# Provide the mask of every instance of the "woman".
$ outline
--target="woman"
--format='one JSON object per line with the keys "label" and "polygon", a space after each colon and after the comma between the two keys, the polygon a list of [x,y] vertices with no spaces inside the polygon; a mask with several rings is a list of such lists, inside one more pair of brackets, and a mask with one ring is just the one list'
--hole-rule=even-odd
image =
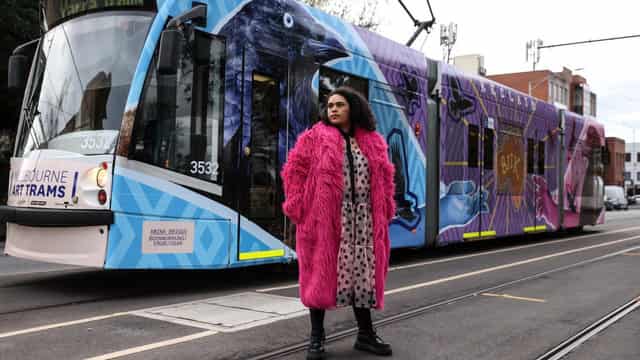
{"label": "woman", "polygon": [[389,251],[388,225],[395,214],[393,166],[388,159],[386,142],[375,130],[375,119],[368,103],[362,95],[347,87],[340,87],[327,96],[326,111],[321,114],[322,121],[300,135],[282,171],[286,199],[282,210],[296,225],[296,249],[298,257],[301,301],[310,309],[312,331],[307,359],[321,359],[324,355],[324,332],[323,323],[325,310],[352,305],[359,329],[354,348],[380,355],[391,355],[391,347],[376,335],[372,325],[370,308],[382,309],[384,302],[384,286],[388,267]]}

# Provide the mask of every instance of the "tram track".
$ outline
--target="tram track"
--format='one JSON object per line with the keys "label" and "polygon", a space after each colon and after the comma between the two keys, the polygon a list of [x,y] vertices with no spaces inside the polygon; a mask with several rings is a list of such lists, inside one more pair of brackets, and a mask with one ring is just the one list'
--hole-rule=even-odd
{"label": "tram track", "polygon": [[575,349],[587,341],[605,330],[612,325],[619,321],[632,312],[640,308],[640,296],[637,296],[628,302],[616,308],[580,331],[549,350],[535,359],[537,360],[558,360],[563,358]]}
{"label": "tram track", "polygon": [[[547,270],[541,271],[534,274],[487,287],[471,291],[462,295],[448,298],[427,304],[373,321],[375,327],[383,327],[421,316],[431,311],[463,301],[472,299],[484,293],[490,293],[542,278],[549,275],[566,271],[621,255],[628,252],[640,249],[640,245],[637,245],[605,254]],[[593,331],[602,330],[602,326],[608,326],[623,316],[640,306],[640,296],[604,317],[598,321],[556,347],[557,351],[554,354],[575,344],[581,340],[586,340],[586,336],[594,336]],[[272,351],[249,358],[251,360],[263,360],[278,359],[306,351],[308,344],[306,341],[276,349]],[[326,344],[334,343],[357,334],[358,328],[353,327],[326,335]],[[541,357],[536,360],[544,360],[559,359],[559,357]]]}

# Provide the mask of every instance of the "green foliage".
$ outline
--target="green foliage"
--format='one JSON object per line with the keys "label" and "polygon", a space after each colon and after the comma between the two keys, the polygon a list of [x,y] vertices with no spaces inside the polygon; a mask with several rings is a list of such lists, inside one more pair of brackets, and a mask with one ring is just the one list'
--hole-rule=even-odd
{"label": "green foliage", "polygon": [[5,47],[5,41],[9,41],[15,44],[25,42],[37,37],[39,33],[38,18],[38,14],[39,0],[5,0],[0,3],[0,37],[2,37],[1,47]]}
{"label": "green foliage", "polygon": [[[13,147],[5,142],[14,140],[19,114],[19,110],[22,94],[11,93],[6,89],[7,83],[8,61],[11,54],[16,47],[39,36],[38,14],[39,0],[1,0],[0,5],[0,96],[3,100],[0,104],[0,152],[0,173],[4,174],[7,157],[6,151]],[[6,191],[6,186],[0,186],[0,200]],[[0,176],[0,185],[5,185],[5,176]]]}

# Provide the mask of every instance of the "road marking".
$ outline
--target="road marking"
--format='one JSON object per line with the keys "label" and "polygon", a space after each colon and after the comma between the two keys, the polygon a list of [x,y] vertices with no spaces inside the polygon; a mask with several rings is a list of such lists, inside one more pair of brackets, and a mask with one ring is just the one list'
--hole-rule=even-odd
{"label": "road marking", "polygon": [[299,287],[297,282],[291,284],[274,287],[258,289],[255,291],[261,293],[265,292],[269,292],[282,290]]}
{"label": "road marking", "polygon": [[[448,258],[415,263],[411,264],[392,267],[389,268],[389,272],[394,271],[407,269],[455,261],[482,256],[514,251],[549,245],[559,244],[580,239],[585,239],[608,234],[612,234],[640,229],[640,227],[632,227],[628,228],[594,234],[577,236],[559,240],[531,244],[497,250],[493,250],[466,255],[456,256]],[[298,287],[298,282],[275,287],[265,288],[254,290],[258,292],[269,292],[289,289]]]}
{"label": "road marking", "polygon": [[85,359],[86,360],[105,360],[117,358],[134,354],[155,349],[169,346],[187,342],[214,335],[218,333],[217,331],[209,330],[207,331],[201,332],[186,336],[181,337],[158,342],[144,345],[127,349],[106,354]]}
{"label": "road marking", "polygon": [[15,276],[28,275],[33,275],[31,274],[40,275],[50,273],[54,273],[58,272],[66,274],[74,273],[89,272],[93,272],[98,271],[94,268],[85,268],[73,266],[64,266],[64,267],[53,269],[36,270],[30,271],[26,270],[22,271],[4,272],[0,275],[0,279],[2,278]]}
{"label": "road marking", "polygon": [[93,317],[71,321],[54,324],[47,325],[26,329],[10,332],[0,333],[0,339],[19,335],[48,330],[69,326],[90,322],[103,320],[126,315],[130,313],[127,312],[120,312],[106,315]]}
{"label": "road marking", "polygon": [[[385,295],[388,295],[436,285],[443,283],[492,272],[541,261],[557,257],[585,251],[626,242],[640,238],[640,235],[631,237],[605,243],[590,246],[547,255],[493,267],[456,275],[448,277],[411,285],[397,288],[389,291],[385,291]],[[640,246],[632,249],[640,248]],[[625,251],[626,253],[629,249]]]}
{"label": "road marking", "polygon": [[514,295],[504,294],[484,293],[480,295],[491,297],[497,297],[514,300],[518,300],[532,302],[542,303],[546,303],[546,300],[542,299],[526,297],[512,296]]}

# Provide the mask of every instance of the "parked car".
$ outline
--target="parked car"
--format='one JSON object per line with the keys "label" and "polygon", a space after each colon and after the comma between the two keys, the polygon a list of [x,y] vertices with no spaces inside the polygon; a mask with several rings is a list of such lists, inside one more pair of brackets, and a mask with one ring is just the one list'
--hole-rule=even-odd
{"label": "parked car", "polygon": [[623,188],[619,186],[607,185],[605,188],[605,194],[604,198],[605,206],[607,210],[620,209],[628,210],[628,202]]}

